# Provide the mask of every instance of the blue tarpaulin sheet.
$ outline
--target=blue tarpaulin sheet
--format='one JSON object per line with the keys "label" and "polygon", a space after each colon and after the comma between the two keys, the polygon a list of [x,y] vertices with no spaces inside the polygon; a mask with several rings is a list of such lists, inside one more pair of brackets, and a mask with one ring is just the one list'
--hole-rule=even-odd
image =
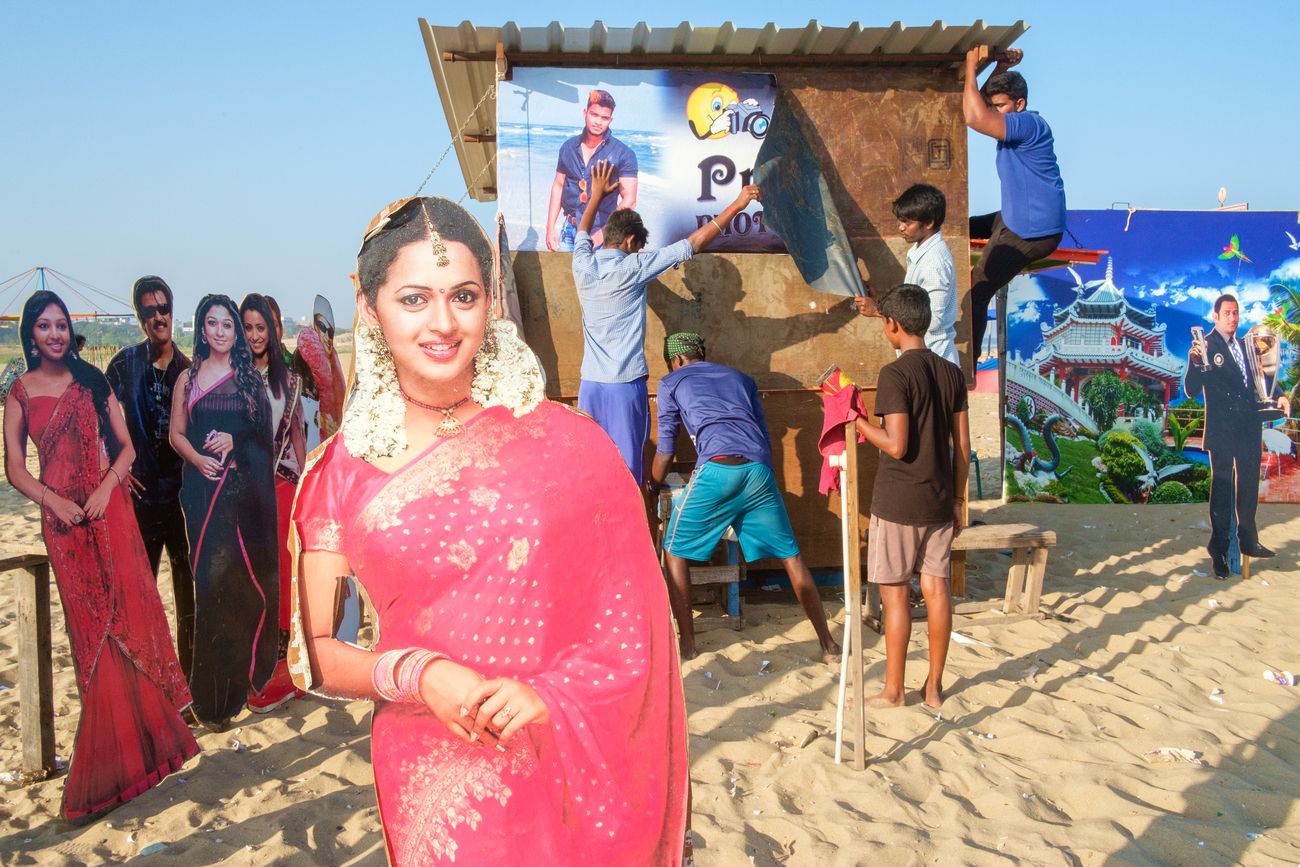
{"label": "blue tarpaulin sheet", "polygon": [[789,102],[789,96],[782,91],[777,97],[771,124],[755,163],[755,182],[762,187],[765,225],[775,231],[784,243],[806,283],[815,290],[845,296],[866,294],[842,222],[831,198],[830,192],[802,127]]}

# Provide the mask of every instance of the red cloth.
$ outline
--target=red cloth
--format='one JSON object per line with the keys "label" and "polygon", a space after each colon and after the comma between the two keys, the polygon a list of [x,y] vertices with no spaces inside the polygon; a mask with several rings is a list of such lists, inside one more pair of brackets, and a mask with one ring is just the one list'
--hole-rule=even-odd
{"label": "red cloth", "polygon": [[416,645],[440,652],[487,677],[516,677],[531,684],[549,709],[550,723],[526,727],[504,752],[463,743],[423,705],[378,702],[373,716],[371,750],[379,807],[391,864],[401,867],[454,861],[458,864],[577,864],[678,865],[682,856],[687,796],[686,718],[675,639],[664,581],[645,523],[643,498],[611,440],[592,420],[556,403],[546,402],[518,419],[504,406],[481,411],[455,438],[441,440],[391,474],[349,454],[342,433],[333,438],[303,478],[293,520],[304,550],[341,553],[368,594],[379,621],[379,652]]}
{"label": "red cloth", "polygon": [[[830,458],[845,453],[844,424],[867,414],[856,388],[845,388],[835,394],[822,394],[824,417],[822,432],[818,446],[823,458],[820,476],[819,491],[824,495],[840,489],[840,469],[831,465]],[[865,438],[858,432],[857,442],[864,442]]]}
{"label": "red cloth", "polygon": [[[70,526],[61,522],[48,507],[42,512],[42,530],[65,614],[82,707],[61,810],[67,819],[81,817],[129,800],[148,790],[198,752],[198,745],[179,712],[192,701],[125,486],[114,486],[104,519]],[[20,380],[13,390],[38,451],[42,482],[54,493],[82,504],[103,479],[104,443],[90,392],[75,380],[60,397],[29,397]]]}
{"label": "red cloth", "polygon": [[293,502],[297,485],[277,476],[275,480],[275,492],[277,519],[277,537],[279,545],[279,562],[280,590],[278,624],[280,629],[287,632],[290,628],[292,604],[292,556],[289,546],[289,534],[291,530],[291,517]]}

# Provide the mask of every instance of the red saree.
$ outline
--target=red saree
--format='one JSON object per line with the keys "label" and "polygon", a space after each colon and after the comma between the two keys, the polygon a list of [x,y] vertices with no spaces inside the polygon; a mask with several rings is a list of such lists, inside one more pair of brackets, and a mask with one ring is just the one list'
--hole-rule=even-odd
{"label": "red saree", "polygon": [[311,372],[319,396],[320,429],[322,441],[337,432],[341,423],[347,384],[337,352],[332,348],[327,348],[319,333],[312,327],[302,329],[297,338],[297,351]]}
{"label": "red saree", "polygon": [[[82,707],[63,799],[62,814],[70,820],[95,813],[143,794],[197,753],[199,746],[179,714],[191,701],[126,488],[115,487],[104,520],[65,525],[48,508],[42,512],[42,530],[65,614]],[[75,381],[59,396],[29,397],[20,380],[13,388],[38,451],[42,482],[53,492],[82,504],[101,481],[106,454],[90,392]]]}
{"label": "red saree", "polygon": [[438,442],[392,475],[348,454],[342,435],[335,437],[303,479],[294,519],[304,549],[342,553],[371,597],[379,623],[378,651],[417,645],[441,652],[485,675],[522,678],[535,688],[549,709],[551,721],[524,729],[505,753],[456,740],[423,706],[377,702],[373,718],[372,753],[378,799],[391,863],[676,865],[680,862],[685,829],[687,780],[685,715],[675,642],[664,583],[648,534],[640,494],[610,440],[592,421],[557,404],[545,403],[520,419],[498,406],[473,417],[462,436]]}

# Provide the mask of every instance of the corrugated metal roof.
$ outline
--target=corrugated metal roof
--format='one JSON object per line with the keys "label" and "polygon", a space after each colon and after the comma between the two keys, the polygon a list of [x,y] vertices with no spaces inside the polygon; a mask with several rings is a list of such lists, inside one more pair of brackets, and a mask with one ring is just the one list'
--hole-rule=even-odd
{"label": "corrugated metal roof", "polygon": [[[696,27],[686,21],[674,27],[655,28],[643,22],[629,28],[611,28],[598,21],[589,28],[567,28],[555,21],[544,27],[521,27],[512,21],[501,27],[477,27],[468,20],[457,26],[434,26],[420,18],[420,25],[438,92],[467,188],[474,200],[489,201],[496,199],[495,151],[496,103],[489,93],[496,81],[497,67],[494,59],[499,43],[511,65],[565,64],[565,60],[590,60],[593,65],[624,66],[648,65],[689,67],[692,54],[702,63],[718,63],[733,58],[735,63],[846,62],[942,62],[976,44],[988,44],[993,52],[1005,50],[1028,28],[1022,20],[1006,26],[985,25],[980,19],[969,25],[947,26],[941,20],[927,26],[909,27],[897,22],[885,27],[867,27],[855,22],[846,27],[824,27],[815,20],[800,28],[781,28],[771,22],[760,28],[738,28],[729,22],[717,27]],[[466,137],[489,137],[487,141],[465,141]]]}

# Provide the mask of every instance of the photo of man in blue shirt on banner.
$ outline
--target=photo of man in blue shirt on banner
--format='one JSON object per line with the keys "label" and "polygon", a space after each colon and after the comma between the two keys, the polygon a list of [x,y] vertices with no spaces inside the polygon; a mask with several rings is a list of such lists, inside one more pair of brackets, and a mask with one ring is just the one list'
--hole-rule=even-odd
{"label": "photo of man in blue shirt on banner", "polygon": [[591,168],[598,161],[607,161],[614,167],[613,180],[618,184],[619,195],[607,197],[601,204],[591,233],[594,245],[598,248],[603,244],[603,226],[616,208],[634,209],[637,203],[638,163],[634,151],[610,132],[615,102],[611,94],[604,90],[594,89],[589,92],[585,110],[583,132],[568,139],[559,149],[555,178],[550,191],[546,227],[546,246],[549,251],[572,252],[577,223],[589,198],[591,190]]}

